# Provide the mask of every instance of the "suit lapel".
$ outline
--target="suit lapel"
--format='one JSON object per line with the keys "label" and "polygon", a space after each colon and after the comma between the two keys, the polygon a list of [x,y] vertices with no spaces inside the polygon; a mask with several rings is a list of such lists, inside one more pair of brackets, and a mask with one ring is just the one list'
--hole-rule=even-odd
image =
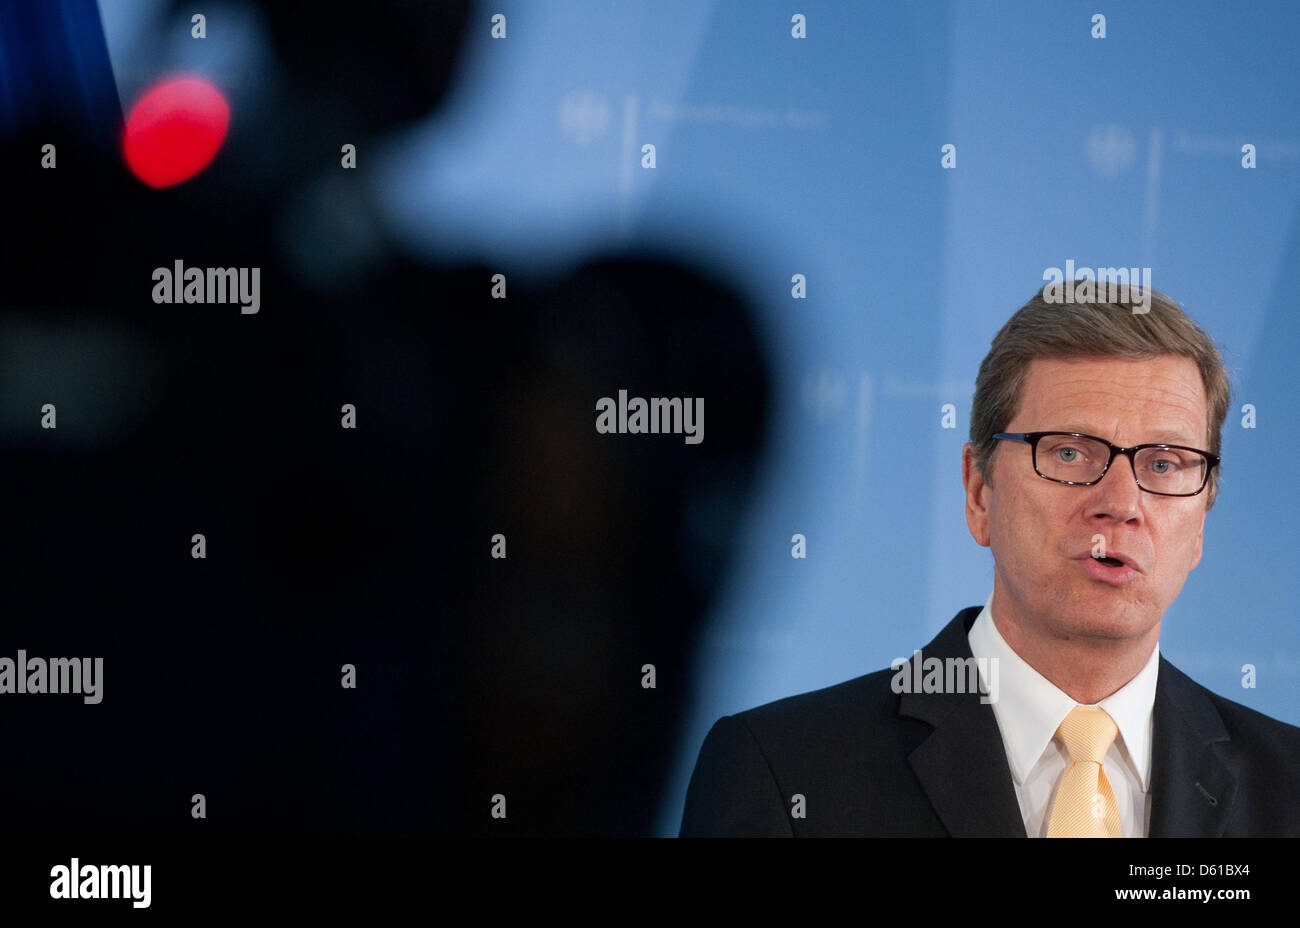
{"label": "suit lapel", "polygon": [[[909,755],[909,762],[933,808],[953,837],[1026,837],[1025,831],[1003,743],[992,708],[981,702],[978,693],[906,693],[901,696],[899,714],[928,723],[934,729]],[[922,650],[922,659],[972,658],[966,632],[982,608],[973,606],[961,612]]]}
{"label": "suit lapel", "polygon": [[1222,837],[1237,791],[1237,778],[1213,746],[1230,740],[1221,718],[1203,689],[1161,656],[1159,667],[1153,722],[1150,837]]}

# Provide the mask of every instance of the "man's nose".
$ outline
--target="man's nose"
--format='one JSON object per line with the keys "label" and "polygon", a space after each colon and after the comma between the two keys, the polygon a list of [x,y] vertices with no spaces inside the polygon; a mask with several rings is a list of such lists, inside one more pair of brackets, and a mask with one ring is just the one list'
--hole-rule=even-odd
{"label": "man's nose", "polygon": [[1132,460],[1126,455],[1118,455],[1100,481],[1093,487],[1094,495],[1087,516],[1103,516],[1122,521],[1140,517],[1142,490],[1137,484]]}

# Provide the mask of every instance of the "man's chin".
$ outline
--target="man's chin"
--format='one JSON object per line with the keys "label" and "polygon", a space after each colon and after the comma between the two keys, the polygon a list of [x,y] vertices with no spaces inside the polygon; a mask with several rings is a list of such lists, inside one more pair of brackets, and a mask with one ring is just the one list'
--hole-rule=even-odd
{"label": "man's chin", "polygon": [[1147,610],[1121,604],[1112,609],[1081,610],[1055,617],[1052,623],[1061,637],[1075,639],[1083,638],[1121,642],[1141,638],[1159,624],[1159,617],[1151,615]]}

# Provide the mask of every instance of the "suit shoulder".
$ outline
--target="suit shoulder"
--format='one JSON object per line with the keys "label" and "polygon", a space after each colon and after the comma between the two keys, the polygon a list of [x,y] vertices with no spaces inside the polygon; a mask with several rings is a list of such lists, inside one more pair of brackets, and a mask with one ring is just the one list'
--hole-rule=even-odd
{"label": "suit shoulder", "polygon": [[849,808],[867,780],[868,746],[881,735],[885,717],[896,713],[896,696],[890,688],[891,671],[880,671],[807,693],[787,697],[717,719],[705,737],[688,789],[680,835],[685,836],[788,836],[797,832],[788,805],[796,794],[838,797]]}
{"label": "suit shoulder", "polygon": [[1300,728],[1220,695],[1192,679],[1170,664],[1169,669],[1182,678],[1187,685],[1194,688],[1205,696],[1215,708],[1231,740],[1254,754],[1273,756],[1293,764],[1300,764]]}
{"label": "suit shoulder", "polygon": [[1259,711],[1216,694],[1206,689],[1209,697],[1223,720],[1233,740],[1244,738],[1275,746],[1284,749],[1300,762],[1300,727],[1288,723],[1267,715]]}

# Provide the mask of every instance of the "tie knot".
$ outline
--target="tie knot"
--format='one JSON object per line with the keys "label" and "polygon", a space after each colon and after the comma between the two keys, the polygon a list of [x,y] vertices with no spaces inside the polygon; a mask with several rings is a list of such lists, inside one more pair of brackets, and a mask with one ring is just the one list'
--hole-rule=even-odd
{"label": "tie knot", "polygon": [[1056,736],[1066,749],[1072,762],[1093,762],[1101,764],[1117,734],[1117,726],[1107,712],[1098,706],[1076,706],[1059,726]]}

